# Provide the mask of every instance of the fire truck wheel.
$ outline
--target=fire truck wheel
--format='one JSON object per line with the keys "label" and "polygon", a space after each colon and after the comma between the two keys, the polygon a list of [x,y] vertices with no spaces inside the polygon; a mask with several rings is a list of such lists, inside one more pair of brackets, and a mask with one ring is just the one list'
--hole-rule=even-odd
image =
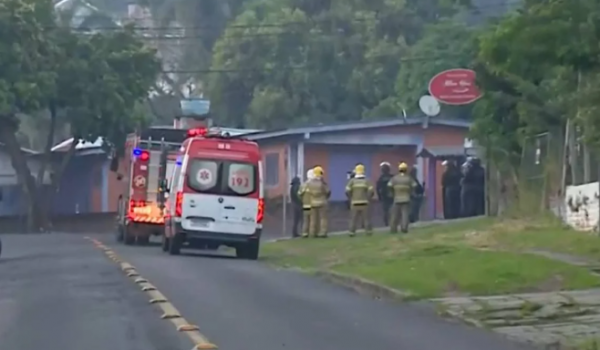
{"label": "fire truck wheel", "polygon": [[137,239],[138,246],[139,245],[148,245],[150,241],[150,237],[148,236],[139,236]]}
{"label": "fire truck wheel", "polygon": [[133,245],[135,242],[135,235],[132,234],[129,229],[125,226],[123,230],[124,242],[127,245]]}
{"label": "fire truck wheel", "polygon": [[124,237],[123,230],[124,232],[124,227],[122,225],[118,225],[117,230],[116,238],[117,242],[123,242]]}
{"label": "fire truck wheel", "polygon": [[169,239],[165,236],[163,234],[162,239],[162,251],[165,252],[169,251],[169,244],[170,246]]}
{"label": "fire truck wheel", "polygon": [[254,240],[242,245],[236,247],[236,257],[240,259],[251,260],[257,260],[259,255],[259,251],[260,245],[258,240]]}
{"label": "fire truck wheel", "polygon": [[169,254],[172,255],[179,255],[180,253],[181,248],[182,244],[182,238],[181,234],[176,234],[170,239],[169,240]]}

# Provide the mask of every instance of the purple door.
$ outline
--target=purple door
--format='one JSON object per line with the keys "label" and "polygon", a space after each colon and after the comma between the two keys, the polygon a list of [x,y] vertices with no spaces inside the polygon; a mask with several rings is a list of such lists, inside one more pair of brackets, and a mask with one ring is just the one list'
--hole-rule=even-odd
{"label": "purple door", "polygon": [[345,192],[345,188],[347,180],[347,173],[353,170],[357,163],[362,163],[365,167],[366,176],[370,176],[371,164],[371,153],[348,151],[331,151],[329,158],[329,164],[328,168],[329,174],[329,183],[332,193],[331,200],[336,201],[342,201],[346,200]]}

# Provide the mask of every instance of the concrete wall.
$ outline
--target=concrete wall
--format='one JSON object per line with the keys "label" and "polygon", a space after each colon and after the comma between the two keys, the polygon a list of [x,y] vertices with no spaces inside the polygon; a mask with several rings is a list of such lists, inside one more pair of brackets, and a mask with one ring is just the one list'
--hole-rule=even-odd
{"label": "concrete wall", "polygon": [[566,188],[564,201],[560,207],[559,213],[565,223],[577,230],[584,231],[591,231],[597,228],[600,216],[599,185],[597,181],[592,183],[575,186],[569,186]]}

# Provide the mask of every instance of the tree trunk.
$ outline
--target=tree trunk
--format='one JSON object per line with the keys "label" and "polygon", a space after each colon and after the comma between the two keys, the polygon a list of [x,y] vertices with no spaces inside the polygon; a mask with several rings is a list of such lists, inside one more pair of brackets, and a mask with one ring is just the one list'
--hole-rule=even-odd
{"label": "tree trunk", "polygon": [[65,170],[69,163],[75,153],[77,145],[81,139],[79,136],[74,136],[71,144],[69,149],[61,160],[60,164],[54,168],[54,175],[52,179],[52,193],[55,193],[59,191],[60,180],[61,180]]}
{"label": "tree trunk", "polygon": [[[80,139],[79,137],[73,137],[73,141],[70,146],[68,151],[64,154],[59,164],[52,163],[53,171],[53,175],[51,179],[51,183],[49,188],[45,195],[46,201],[53,202],[56,195],[60,189],[60,183],[65,170],[76,151],[76,147]],[[46,217],[50,217],[53,215],[48,215],[48,211],[43,212],[48,216]],[[51,226],[51,220],[49,224]]]}
{"label": "tree trunk", "polygon": [[54,103],[50,103],[49,107],[50,117],[50,123],[46,143],[44,150],[44,154],[38,171],[37,182],[38,187],[42,188],[45,173],[52,158],[51,150],[54,143],[54,138],[57,121],[57,112]]}
{"label": "tree trunk", "polygon": [[27,160],[21,149],[16,136],[17,128],[16,124],[8,122],[0,122],[0,140],[4,143],[20,184],[25,192],[28,200],[28,213],[29,215],[27,231],[32,232],[39,232],[44,230],[46,226],[46,222],[42,210],[43,204],[38,195],[36,183],[27,164]]}
{"label": "tree trunk", "polygon": [[[52,152],[51,152],[54,142],[57,120],[57,111],[54,103],[50,101],[49,107],[50,119],[50,123],[43,155],[41,159],[41,163],[37,173],[36,184],[36,190],[39,197],[45,198],[47,203],[52,203],[53,199],[52,193],[46,194],[44,190],[44,181],[47,170],[52,158]],[[52,213],[50,212],[52,205],[45,205],[40,208],[42,210],[41,214],[48,230],[52,228]]]}

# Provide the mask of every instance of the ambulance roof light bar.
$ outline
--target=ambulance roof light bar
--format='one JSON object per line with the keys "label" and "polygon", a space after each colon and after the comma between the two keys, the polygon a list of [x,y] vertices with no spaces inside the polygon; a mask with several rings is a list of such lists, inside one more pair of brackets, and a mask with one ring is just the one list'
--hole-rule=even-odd
{"label": "ambulance roof light bar", "polygon": [[199,136],[202,137],[209,137],[226,138],[230,138],[230,134],[226,132],[222,134],[220,129],[216,129],[210,130],[209,128],[203,127],[198,127],[200,128],[195,128],[187,130],[187,137],[190,138]]}
{"label": "ambulance roof light bar", "polygon": [[203,136],[207,136],[208,132],[208,129],[203,127],[199,128],[196,128],[190,129],[187,131],[187,135],[190,139],[192,137]]}

